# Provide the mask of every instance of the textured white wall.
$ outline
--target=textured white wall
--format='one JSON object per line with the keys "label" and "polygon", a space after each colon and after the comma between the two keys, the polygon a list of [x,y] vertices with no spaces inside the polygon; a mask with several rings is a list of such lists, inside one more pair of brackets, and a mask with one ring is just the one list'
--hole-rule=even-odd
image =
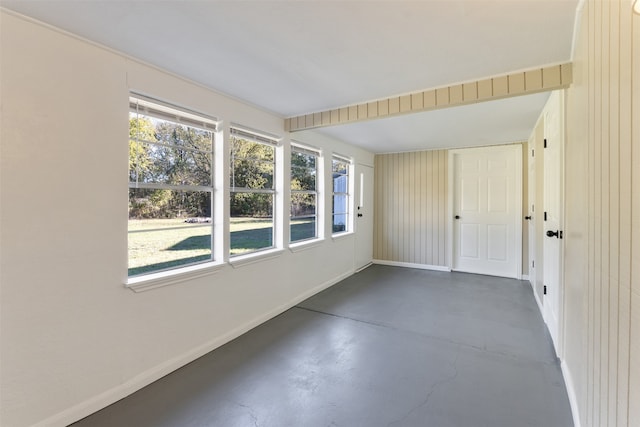
{"label": "textured white wall", "polygon": [[567,115],[565,230],[565,324],[563,365],[575,411],[582,426],[601,426],[634,427],[640,424],[640,272],[640,127],[640,15],[633,15],[630,0],[593,1],[587,0],[580,15],[574,62],[574,83],[568,92]]}
{"label": "textured white wall", "polygon": [[[284,136],[282,119],[125,57],[2,11],[0,16],[2,109],[0,161],[1,303],[1,425],[9,427],[36,425],[65,425],[120,398],[219,345],[343,277],[353,274],[354,235],[333,241],[330,237],[318,246],[234,269],[228,265],[214,275],[141,293],[134,293],[123,286],[127,271],[127,187],[128,95],[130,88],[232,121]],[[327,151],[350,155],[358,161],[373,164],[373,156],[361,149],[320,137],[312,143]]]}

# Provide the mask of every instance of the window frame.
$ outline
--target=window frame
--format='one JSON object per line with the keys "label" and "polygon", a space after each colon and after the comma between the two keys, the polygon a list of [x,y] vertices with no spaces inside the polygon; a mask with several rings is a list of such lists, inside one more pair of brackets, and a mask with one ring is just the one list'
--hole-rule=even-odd
{"label": "window frame", "polygon": [[[331,227],[332,237],[336,237],[348,234],[352,232],[352,192],[352,172],[353,162],[351,158],[335,153],[333,153],[331,157],[331,175],[332,195],[331,218]],[[335,231],[335,218],[336,214],[335,209],[336,196],[345,196],[345,212],[339,212],[338,215],[344,215],[345,219],[344,230]],[[336,172],[334,172],[334,162],[337,162],[345,164],[346,173],[343,174],[339,173],[337,175],[346,177],[345,192],[335,192],[335,184]]]}
{"label": "window frame", "polygon": [[[194,261],[163,268],[156,269],[135,274],[130,274],[130,258],[131,254],[130,237],[132,233],[150,232],[151,230],[143,231],[131,230],[131,222],[127,227],[127,272],[125,285],[136,291],[149,289],[175,282],[186,277],[199,277],[216,271],[215,228],[217,224],[214,208],[216,189],[215,171],[217,166],[215,152],[220,142],[219,130],[220,122],[217,118],[197,111],[153,98],[131,91],[129,95],[129,124],[131,117],[156,119],[210,133],[211,143],[207,150],[168,144],[166,142],[145,140],[139,133],[135,136],[129,135],[129,144],[133,141],[136,145],[136,153],[140,152],[141,145],[167,148],[179,152],[195,152],[205,154],[209,157],[210,167],[208,183],[192,184],[186,184],[159,182],[141,182],[139,166],[134,173],[136,180],[132,180],[132,169],[129,165],[128,192],[134,189],[165,190],[187,192],[205,192],[209,194],[209,204],[210,222],[203,222],[201,228],[207,228],[210,239],[210,248],[208,259]],[[174,227],[174,229],[192,227],[186,225],[182,227]]]}
{"label": "window frame", "polygon": [[[227,256],[230,263],[235,266],[253,262],[258,257],[263,257],[273,253],[278,250],[278,246],[277,231],[279,226],[278,221],[279,216],[277,206],[279,193],[277,189],[279,170],[282,168],[277,159],[280,145],[280,138],[237,124],[231,123],[229,127],[228,144],[229,161],[227,165],[228,169],[227,171],[229,178],[229,190],[228,197],[229,209],[226,213],[226,218],[229,222],[229,228],[228,232],[229,244],[227,252]],[[231,223],[231,200],[234,193],[271,194],[271,245],[244,252],[232,254]],[[234,173],[234,158],[232,154],[233,142],[233,138],[239,139],[254,143],[265,145],[273,148],[273,159],[270,163],[260,159],[245,158],[245,160],[254,160],[259,162],[272,164],[273,168],[271,179],[271,188],[266,189],[262,188],[236,187],[233,177]]]}
{"label": "window frame", "polygon": [[[291,149],[290,158],[293,159],[294,152],[314,156],[315,160],[315,188],[312,190],[298,190],[291,187],[293,181],[292,177],[294,166],[292,162],[290,163],[289,186],[290,184],[289,219],[289,246],[294,247],[311,243],[322,239],[322,223],[323,217],[321,209],[322,204],[320,198],[321,180],[323,176],[321,168],[321,164],[322,157],[320,149],[295,141],[291,141]],[[305,215],[297,217],[293,217],[293,202],[295,194],[309,194],[313,195],[315,200],[314,209],[314,215]],[[292,222],[297,219],[313,217],[315,224],[314,236],[296,240],[292,240]]]}

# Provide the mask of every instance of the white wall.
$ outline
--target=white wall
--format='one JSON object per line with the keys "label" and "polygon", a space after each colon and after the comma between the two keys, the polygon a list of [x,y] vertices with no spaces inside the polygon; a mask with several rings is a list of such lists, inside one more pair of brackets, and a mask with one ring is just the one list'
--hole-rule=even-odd
{"label": "white wall", "polygon": [[640,427],[640,148],[640,15],[633,14],[630,0],[593,1],[587,0],[580,15],[574,61],[574,82],[567,93],[567,133],[565,157],[565,275],[563,368],[576,419],[581,426]]}
{"label": "white wall", "polygon": [[[285,137],[282,119],[161,71],[70,36],[1,11],[1,69],[0,230],[1,421],[1,426],[64,425],[95,411],[201,355],[338,280],[353,273],[354,235],[333,241],[329,236],[321,245],[294,253],[287,251],[277,258],[235,268],[227,265],[214,275],[136,294],[122,285],[127,276],[127,241],[128,93],[135,90],[231,121]],[[373,164],[372,154],[325,137],[312,142],[324,150],[352,156],[359,162]]]}

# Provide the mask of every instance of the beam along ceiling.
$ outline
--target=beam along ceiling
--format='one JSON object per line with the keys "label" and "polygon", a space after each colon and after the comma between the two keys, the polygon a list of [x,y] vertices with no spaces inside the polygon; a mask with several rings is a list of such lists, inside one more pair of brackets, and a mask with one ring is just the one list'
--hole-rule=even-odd
{"label": "beam along ceiling", "polygon": [[[578,0],[563,0],[321,1],[191,1],[29,1],[1,0],[1,6],[76,34],[175,73],[284,117],[301,115],[432,88],[505,74],[520,70],[570,61],[574,21]],[[315,130],[377,152],[403,151],[514,142],[527,139],[547,98],[547,93],[325,128]],[[303,138],[303,131],[293,137]]]}

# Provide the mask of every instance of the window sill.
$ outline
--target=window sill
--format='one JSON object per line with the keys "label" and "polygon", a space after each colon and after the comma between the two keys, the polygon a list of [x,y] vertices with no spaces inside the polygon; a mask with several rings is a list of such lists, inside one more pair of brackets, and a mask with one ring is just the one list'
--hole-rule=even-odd
{"label": "window sill", "polygon": [[236,268],[255,263],[260,262],[280,256],[285,250],[277,248],[279,249],[271,249],[260,251],[245,255],[240,255],[233,257],[229,259],[229,264],[234,268]]}
{"label": "window sill", "polygon": [[294,253],[320,246],[324,243],[324,239],[312,239],[314,240],[303,241],[299,242],[291,243],[289,247],[289,250]]}
{"label": "window sill", "polygon": [[348,232],[344,232],[337,234],[333,234],[332,236],[332,240],[336,241],[337,240],[341,240],[341,239],[353,236],[355,233],[350,231]]}
{"label": "window sill", "polygon": [[125,286],[135,292],[140,292],[184,282],[189,280],[214,274],[224,267],[224,263],[209,262],[198,264],[167,271],[158,272],[130,278],[125,282]]}

